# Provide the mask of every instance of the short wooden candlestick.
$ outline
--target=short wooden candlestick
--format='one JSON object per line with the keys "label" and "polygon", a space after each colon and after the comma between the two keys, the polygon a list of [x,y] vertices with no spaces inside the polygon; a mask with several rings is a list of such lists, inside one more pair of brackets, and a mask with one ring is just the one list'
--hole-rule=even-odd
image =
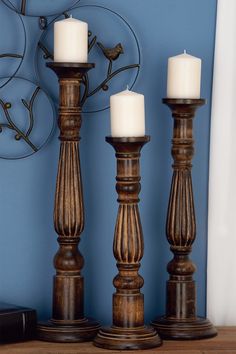
{"label": "short wooden candlestick", "polygon": [[95,339],[94,344],[99,347],[116,350],[139,349],[144,349],[156,347],[161,345],[161,341],[156,331],[151,327],[144,326],[144,298],[140,291],[144,281],[138,272],[143,254],[143,235],[138,206],[140,187],[140,167],[139,162],[141,149],[150,139],[149,135],[144,137],[124,138],[117,138],[107,137],[106,141],[112,145],[116,151],[117,165],[116,189],[118,194],[119,210],[116,224],[113,248],[114,254],[119,272],[114,279],[113,283],[116,288],[116,292],[113,296],[113,325],[109,328],[102,328]]}
{"label": "short wooden candlestick", "polygon": [[209,320],[201,317],[197,317],[196,310],[196,292],[195,283],[193,279],[193,274],[196,268],[188,256],[191,250],[196,234],[196,227],[191,172],[192,164],[191,164],[194,153],[193,126],[193,119],[197,108],[205,104],[205,99],[164,99],[163,102],[171,109],[174,120],[174,131],[172,143],[172,155],[174,159],[172,185],[170,195],[166,229],[168,242],[170,243],[174,257],[169,263],[167,267],[170,277],[167,283],[166,306],[166,316],[158,318],[151,323],[158,331],[162,338],[167,339],[198,339],[216,336],[217,332]]}
{"label": "short wooden candlestick", "polygon": [[80,91],[80,84],[84,74],[90,69],[94,67],[94,64],[60,63],[46,63],[58,76],[60,87],[60,99],[59,118],[60,138],[61,142],[54,211],[54,226],[58,236],[59,249],[54,258],[54,265],[56,269],[56,274],[54,277],[53,300],[53,309],[52,318],[49,322],[39,324],[37,333],[40,340],[56,342],[79,342],[92,340],[100,327],[98,322],[84,317],[84,283],[81,271],[84,261],[82,256],[78,249],[78,245],[84,226],[84,212],[83,199],[79,153],[79,135],[81,124]]}

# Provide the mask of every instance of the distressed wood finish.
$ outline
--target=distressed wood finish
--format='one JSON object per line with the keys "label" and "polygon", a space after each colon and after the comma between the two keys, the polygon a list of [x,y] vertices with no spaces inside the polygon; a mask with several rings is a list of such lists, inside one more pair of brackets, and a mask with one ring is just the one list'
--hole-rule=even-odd
{"label": "distressed wood finish", "polygon": [[84,317],[84,281],[81,271],[84,261],[82,256],[78,249],[78,244],[80,240],[80,236],[84,228],[84,211],[82,187],[79,153],[79,134],[81,126],[80,91],[80,83],[85,72],[94,66],[91,64],[77,64],[49,63],[48,66],[59,76],[60,90],[60,104],[59,115],[60,141],[61,141],[54,210],[54,225],[58,236],[59,249],[54,258],[54,264],[56,271],[54,278],[53,297],[53,308],[52,319],[46,323],[42,323],[38,325],[38,338],[42,340],[60,342],[77,342],[91,340],[96,335],[99,325],[96,321]]}
{"label": "distressed wood finish", "polygon": [[152,324],[163,338],[170,339],[198,339],[216,336],[217,332],[210,322],[204,318],[197,317],[196,304],[196,289],[193,277],[196,267],[189,258],[189,254],[196,236],[196,225],[194,207],[194,202],[191,176],[192,160],[194,153],[193,126],[193,120],[196,109],[204,104],[206,100],[200,99],[164,99],[163,102],[168,105],[171,110],[174,121],[174,131],[172,143],[172,155],[174,160],[173,169],[173,175],[169,203],[166,229],[168,242],[170,243],[170,248],[174,255],[173,259],[168,264],[167,269],[170,277],[167,283],[166,306],[166,313],[165,317],[157,318]]}
{"label": "distressed wood finish", "polygon": [[94,343],[96,346],[108,349],[145,349],[160,346],[161,341],[157,333],[153,328],[144,326],[144,298],[140,291],[144,281],[138,272],[143,254],[143,235],[138,206],[140,187],[140,167],[139,163],[141,147],[151,139],[147,136],[137,138],[117,138],[107,137],[106,141],[112,145],[116,151],[117,165],[116,189],[118,194],[119,209],[116,224],[113,248],[114,254],[119,272],[113,282],[117,292],[113,296],[113,324],[111,328],[102,328],[95,339]]}

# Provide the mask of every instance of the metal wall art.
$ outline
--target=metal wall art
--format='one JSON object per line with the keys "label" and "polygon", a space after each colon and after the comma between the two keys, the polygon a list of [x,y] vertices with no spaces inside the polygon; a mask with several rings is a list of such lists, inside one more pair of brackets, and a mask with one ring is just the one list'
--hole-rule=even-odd
{"label": "metal wall art", "polygon": [[11,9],[19,14],[23,15],[24,16],[36,17],[45,16],[55,16],[61,13],[67,9],[78,4],[81,0],[62,0],[58,1],[38,0],[11,0],[11,2],[7,0],[2,0],[3,3]]}
{"label": "metal wall art", "polygon": [[[120,15],[114,11],[103,6],[95,5],[80,5],[74,7],[58,16],[46,25],[38,44],[38,49],[35,60],[35,67],[40,83],[49,93],[56,103],[58,99],[58,93],[55,75],[52,74],[49,69],[45,71],[45,61],[49,61],[53,60],[53,25],[56,20],[63,19],[71,15],[75,18],[88,22],[90,27],[89,36],[89,62],[96,62],[96,68],[83,77],[84,90],[82,98],[83,113],[95,113],[109,108],[109,99],[110,95],[128,87],[131,89],[135,84],[139,74],[141,61],[141,55],[139,43],[136,35],[134,31],[127,21]],[[114,32],[119,32],[119,39],[114,38]],[[120,80],[113,80],[118,77]]]}
{"label": "metal wall art", "polygon": [[[59,3],[33,0],[0,0],[5,6],[17,19],[20,24],[22,32],[20,43],[15,45],[17,49],[10,51],[6,49],[0,51],[0,158],[17,159],[31,155],[39,151],[51,138],[55,124],[55,107],[58,103],[58,87],[55,76],[45,65],[46,61],[53,60],[53,24],[57,20],[69,17],[69,15],[89,23],[90,28],[88,41],[89,49],[89,62],[96,62],[96,69],[84,75],[81,103],[84,113],[93,113],[102,111],[109,108],[109,99],[110,95],[128,87],[132,89],[136,82],[139,74],[141,61],[140,48],[136,34],[128,22],[120,15],[114,11],[103,6],[95,5],[83,5],[81,0],[64,0]],[[24,60],[27,46],[27,35],[24,21],[27,16],[38,18],[39,28],[42,32],[33,60],[37,79],[35,83],[17,76]],[[5,70],[3,64],[10,60],[16,62],[13,71],[4,75]],[[26,85],[27,90],[21,90],[19,84]],[[14,85],[9,86],[14,79]],[[113,33],[120,33],[117,37]],[[11,92],[11,97],[7,94]],[[14,93],[14,99],[11,98]]]}
{"label": "metal wall art", "polygon": [[[17,159],[32,155],[40,150],[48,141],[51,137],[54,130],[55,121],[54,117],[55,113],[54,105],[50,97],[35,83],[23,78],[13,77],[10,82],[1,89],[0,94],[0,157],[7,159]],[[5,78],[1,78],[0,83],[5,80]]]}
{"label": "metal wall art", "polygon": [[[17,13],[13,14],[9,9],[6,13],[3,11],[0,12],[1,30],[2,34],[8,34],[13,26],[15,26],[19,34],[17,44],[14,37],[10,38],[8,35],[7,42],[1,41],[0,46],[0,77],[5,77],[5,80],[1,80],[0,89],[9,83],[17,74],[23,62],[25,56],[26,48],[26,30],[24,22],[21,16]],[[11,16],[11,21],[6,17]]]}

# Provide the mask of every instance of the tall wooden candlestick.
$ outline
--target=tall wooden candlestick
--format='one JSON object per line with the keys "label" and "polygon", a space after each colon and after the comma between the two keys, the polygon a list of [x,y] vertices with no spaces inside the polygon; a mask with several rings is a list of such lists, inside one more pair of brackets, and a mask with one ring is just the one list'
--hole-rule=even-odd
{"label": "tall wooden candlestick", "polygon": [[192,186],[191,171],[191,164],[194,153],[193,126],[193,120],[196,109],[204,104],[206,100],[200,99],[164,99],[163,102],[171,109],[174,120],[174,133],[172,143],[172,154],[174,161],[173,168],[174,170],[170,195],[166,229],[168,242],[170,243],[174,257],[169,263],[167,269],[171,279],[167,282],[166,307],[166,315],[153,321],[152,324],[158,331],[161,336],[166,339],[198,339],[216,336],[217,332],[209,320],[201,317],[197,317],[196,310],[196,292],[195,283],[192,276],[196,268],[188,256],[191,250],[196,234],[196,227]]}
{"label": "tall wooden candlestick", "polygon": [[59,249],[54,258],[54,265],[56,269],[56,274],[54,278],[53,299],[53,308],[52,319],[45,323],[38,324],[38,338],[45,341],[62,342],[78,342],[91,340],[96,334],[99,328],[99,323],[93,320],[84,317],[84,283],[81,271],[84,261],[82,256],[78,249],[78,245],[84,226],[84,212],[83,199],[79,153],[79,135],[81,124],[80,91],[80,85],[83,75],[90,69],[94,67],[94,64],[58,63],[53,62],[46,65],[50,68],[58,75],[60,87],[60,99],[59,118],[60,138],[61,142],[59,164],[55,199],[54,218],[54,226],[58,236]]}
{"label": "tall wooden candlestick", "polygon": [[118,193],[119,210],[116,224],[113,248],[114,254],[119,272],[114,279],[113,283],[116,288],[116,292],[113,296],[113,325],[109,328],[102,328],[95,339],[94,344],[99,347],[116,350],[135,349],[143,349],[155,347],[161,345],[161,341],[157,333],[153,328],[144,326],[144,298],[140,291],[144,281],[138,272],[143,254],[143,238],[138,206],[140,187],[140,171],[139,162],[141,147],[151,139],[147,136],[142,137],[122,138],[107,137],[106,141],[112,145],[116,151],[117,163],[117,179],[116,189]]}

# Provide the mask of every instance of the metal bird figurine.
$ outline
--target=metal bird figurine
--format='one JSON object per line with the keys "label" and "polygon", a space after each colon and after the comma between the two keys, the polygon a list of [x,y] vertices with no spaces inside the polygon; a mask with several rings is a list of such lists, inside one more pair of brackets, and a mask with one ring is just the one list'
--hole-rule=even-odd
{"label": "metal bird figurine", "polygon": [[124,54],[124,51],[122,46],[121,43],[117,44],[114,48],[106,48],[99,42],[97,42],[98,47],[99,46],[103,53],[106,58],[110,61],[114,61],[118,59],[120,55],[120,54]]}

